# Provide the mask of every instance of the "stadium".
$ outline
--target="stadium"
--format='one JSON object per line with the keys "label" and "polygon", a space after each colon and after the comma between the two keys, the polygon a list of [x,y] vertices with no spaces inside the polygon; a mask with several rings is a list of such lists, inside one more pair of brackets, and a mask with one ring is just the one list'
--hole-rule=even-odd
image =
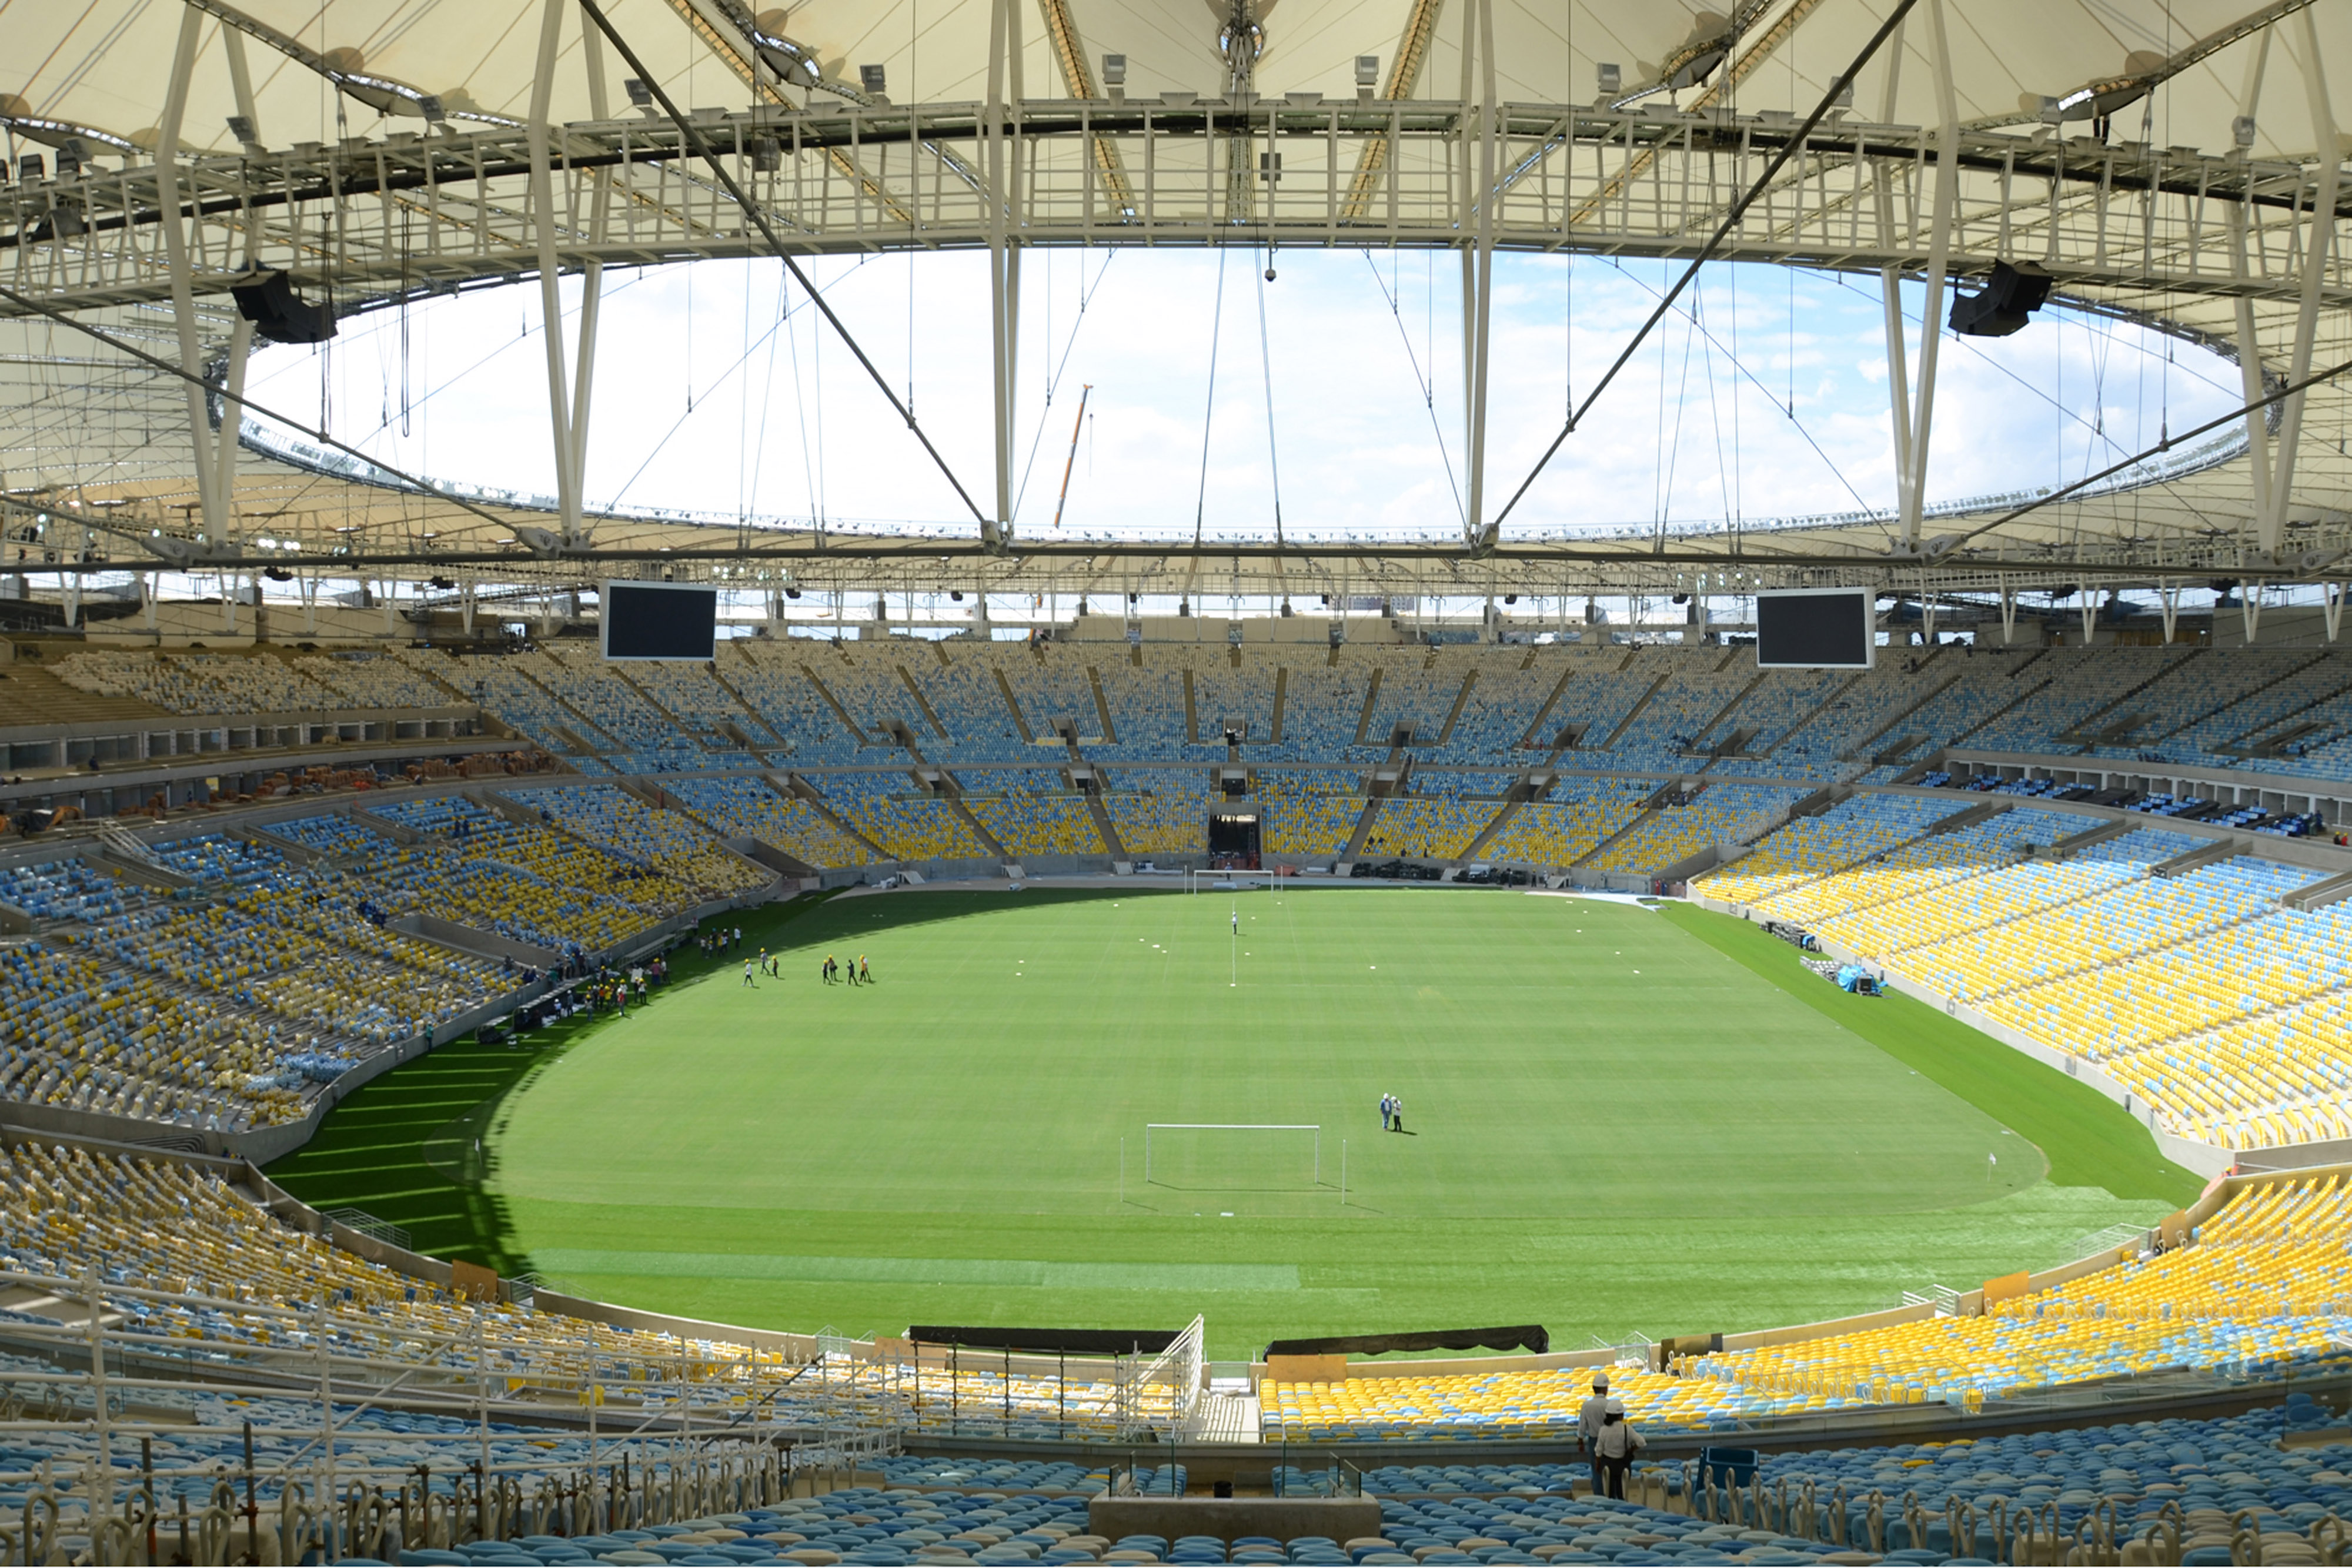
{"label": "stadium", "polygon": [[2352,14],[2324,0],[0,0],[0,1562],[98,1563],[2332,1563],[2352,1540],[2352,270],[2341,247]]}

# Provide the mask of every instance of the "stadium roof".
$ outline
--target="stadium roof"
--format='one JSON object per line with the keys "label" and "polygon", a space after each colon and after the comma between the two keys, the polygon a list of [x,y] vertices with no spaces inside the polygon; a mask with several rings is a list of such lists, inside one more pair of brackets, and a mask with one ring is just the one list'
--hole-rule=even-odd
{"label": "stadium roof", "polygon": [[[1668,0],[818,0],[755,11],[735,0],[58,0],[0,5],[0,130],[39,166],[0,194],[0,479],[18,546],[152,566],[263,557],[397,576],[455,561],[508,579],[578,570],[577,556],[662,554],[761,580],[826,559],[880,585],[1003,580],[1053,559],[1066,587],[1199,570],[1192,539],[1055,544],[1010,536],[988,472],[955,476],[968,500],[923,528],[863,537],[583,515],[576,474],[551,507],[430,492],[317,444],[199,459],[226,399],[191,395],[173,366],[231,391],[245,346],[228,289],[252,269],[283,269],[299,296],[352,310],[492,280],[702,256],[1055,246],[1280,244],[1725,257],[1949,279],[1974,290],[1998,259],[2040,263],[2064,301],[2147,320],[2259,365],[2247,387],[2268,404],[2089,490],[2003,519],[2030,496],[1948,515],[1832,519],[1745,533],[1680,531],[1668,542],[1576,538],[1506,506],[1524,476],[1488,472],[1465,535],[1349,548],[1213,544],[1219,580],[1258,591],[1339,580],[1465,589],[1760,583],[1808,573],[1903,584],[2249,576],[2310,581],[2352,568],[2344,382],[2289,390],[2352,357],[2352,274],[2332,233],[2348,201],[2337,170],[2352,113],[2352,9],[2303,0],[1724,0],[1730,16]],[[1280,183],[1263,182],[1255,155],[1289,152]]]}

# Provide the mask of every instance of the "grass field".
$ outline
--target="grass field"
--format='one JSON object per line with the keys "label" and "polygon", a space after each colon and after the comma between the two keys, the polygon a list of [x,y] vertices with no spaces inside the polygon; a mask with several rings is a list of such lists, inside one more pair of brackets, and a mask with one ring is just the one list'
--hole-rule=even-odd
{"label": "grass field", "polygon": [[[2146,1132],[2095,1093],[1913,1001],[1849,998],[1801,968],[1793,950],[1739,923],[1692,910],[1471,890],[1331,888],[1224,895],[1145,892],[914,893],[796,902],[745,919],[750,943],[780,948],[784,977],[742,987],[740,965],[688,960],[678,983],[629,1018],[551,1030],[527,1049],[448,1048],[358,1092],[271,1175],[320,1206],[352,1204],[410,1228],[419,1249],[542,1273],[582,1294],[750,1324],[896,1333],[910,1322],[1172,1327],[1202,1312],[1217,1354],[1239,1354],[1281,1334],[1544,1322],[1556,1339],[1731,1330],[1875,1308],[1931,1281],[1959,1286],[2061,1258],[2086,1233],[2169,1211],[2200,1184],[2158,1158]],[[1320,1174],[1300,1134],[1155,1134],[1153,1182],[1141,1179],[1146,1123],[1319,1124]],[[869,956],[874,987],[821,986],[816,971],[823,954]],[[1404,1097],[1408,1134],[1382,1134],[1375,1103],[1385,1090]]]}

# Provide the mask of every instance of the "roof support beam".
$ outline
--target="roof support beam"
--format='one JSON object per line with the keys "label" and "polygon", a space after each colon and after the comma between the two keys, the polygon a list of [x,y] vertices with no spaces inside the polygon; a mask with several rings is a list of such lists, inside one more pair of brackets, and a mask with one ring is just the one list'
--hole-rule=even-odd
{"label": "roof support beam", "polygon": [[1493,542],[1483,516],[1488,390],[1492,271],[1496,221],[1498,120],[1492,0],[1465,0],[1463,34],[1463,98],[1471,100],[1475,66],[1477,109],[1475,120],[1465,120],[1465,140],[1475,134],[1477,145],[1462,149],[1465,166],[1477,169],[1475,183],[1465,181],[1464,232],[1470,236],[1462,250],[1466,438],[1465,544],[1476,550]]}
{"label": "roof support beam", "polygon": [[[576,369],[568,365],[562,306],[556,184],[551,171],[550,110],[563,22],[571,0],[542,0],[541,25],[527,126],[530,163],[530,198],[539,258],[539,281],[547,373],[550,424],[554,455],[560,538],[568,546],[580,539],[582,522],[581,458],[584,450],[585,410],[580,407],[588,384],[593,347],[583,338]],[[578,396],[567,385],[567,373],[576,373],[580,385]]]}
{"label": "roof support beam", "polygon": [[[228,402],[225,404],[221,432],[216,439],[215,488],[225,508],[233,504],[243,412],[236,401],[242,398],[255,326],[240,313],[233,325],[226,376]],[[247,121],[252,141],[258,143],[263,136],[245,50],[244,34],[226,25],[219,29],[239,114]],[[248,271],[259,269],[260,226],[257,215],[248,214],[244,225],[244,265]]]}
{"label": "roof support beam", "polygon": [[[2313,127],[2318,162],[2304,249],[2304,267],[2288,377],[2291,382],[2301,382],[2309,375],[2317,328],[2321,294],[2334,246],[2342,159],[2313,11],[2300,12],[2301,46],[2296,51]],[[2293,486],[2305,399],[2299,392],[2284,402],[2274,467],[2258,531],[2258,547],[2267,555],[2279,549],[2293,497]]]}
{"label": "roof support beam", "polygon": [[992,0],[985,121],[985,186],[988,204],[992,338],[992,389],[995,491],[993,517],[982,518],[982,539],[990,545],[1001,545],[1012,533],[1013,471],[1013,416],[1016,389],[1020,249],[1015,214],[1019,198],[1021,139],[1010,132],[1008,101],[1017,104],[1021,96],[1018,0]]}
{"label": "roof support beam", "polygon": [[156,169],[173,315],[183,374],[205,541],[216,546],[226,535],[226,497],[220,487],[206,392],[203,380],[205,366],[193,292],[189,235],[181,214],[180,137],[195,57],[201,45],[205,15],[191,5],[182,9],[178,37],[158,129]]}
{"label": "roof support beam", "polygon": [[[1941,123],[1929,249],[1922,317],[1918,386],[1908,421],[1908,439],[1900,444],[1905,465],[1898,476],[1899,535],[1905,548],[1916,548],[1919,539],[1942,324],[1943,300],[1948,279],[1952,227],[1958,201],[1957,96],[1946,24],[1944,0],[1928,0],[1930,29],[1936,54],[1936,82]],[[1890,308],[1890,323],[1900,333],[1899,292]],[[1898,400],[1908,393],[1899,381],[1895,391]]]}

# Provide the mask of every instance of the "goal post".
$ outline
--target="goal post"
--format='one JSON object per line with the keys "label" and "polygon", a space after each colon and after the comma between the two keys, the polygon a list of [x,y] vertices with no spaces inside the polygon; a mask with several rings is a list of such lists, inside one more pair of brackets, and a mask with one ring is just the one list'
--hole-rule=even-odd
{"label": "goal post", "polygon": [[[1223,1181],[1213,1185],[1250,1185],[1254,1179],[1280,1179],[1303,1164],[1306,1186],[1320,1186],[1320,1124],[1147,1124],[1144,1130],[1144,1183],[1170,1185],[1171,1144],[1181,1145],[1185,1154],[1198,1155],[1206,1153],[1218,1161]],[[1187,1170],[1193,1162],[1189,1159],[1181,1162]]]}

